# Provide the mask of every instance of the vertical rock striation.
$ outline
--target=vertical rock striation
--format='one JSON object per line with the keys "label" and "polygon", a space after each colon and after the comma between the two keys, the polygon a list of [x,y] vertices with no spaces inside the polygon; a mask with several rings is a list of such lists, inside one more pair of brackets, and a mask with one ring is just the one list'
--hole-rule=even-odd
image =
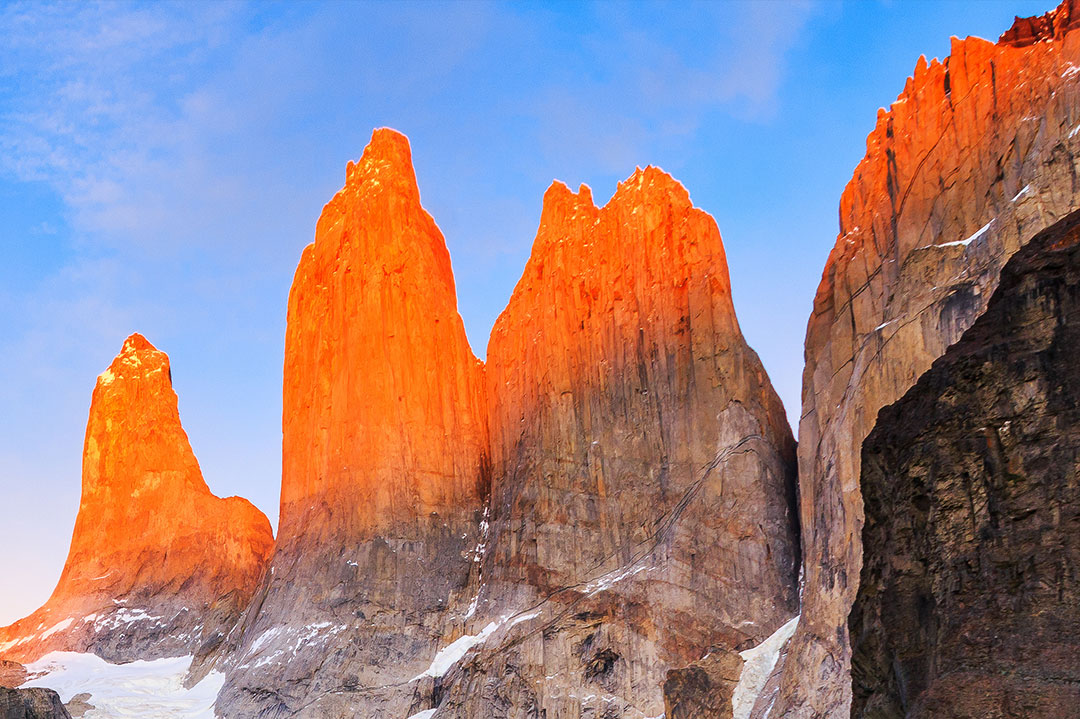
{"label": "vertical rock striation", "polygon": [[596,207],[586,186],[576,194],[558,182],[548,190],[532,255],[507,307],[493,328],[486,365],[493,471],[490,530],[472,634],[493,626],[497,632],[444,679],[449,689],[436,717],[644,717],[664,712],[662,687],[668,670],[698,661],[713,648],[729,651],[761,640],[796,613],[798,546],[794,490],[794,443],[781,405],[756,355],[746,345],[735,318],[722,242],[714,220],[692,205],[686,190],[660,169],[635,171],[603,208]]}
{"label": "vertical rock striation", "polygon": [[860,487],[862,445],[882,407],[897,401],[983,311],[1007,259],[1033,236],[1080,206],[1077,160],[1080,147],[1080,33],[1070,32],[1077,4],[1068,0],[1046,19],[1021,20],[996,44],[976,38],[952,41],[951,55],[944,62],[919,60],[912,78],[888,111],[880,110],[877,125],[867,140],[867,153],[840,200],[840,235],[826,265],[807,329],[799,466],[805,576],[802,617],[788,654],[775,712],[794,717],[842,717],[850,713],[848,612],[855,597],[862,560],[863,502]]}
{"label": "vertical rock striation", "polygon": [[[532,257],[506,311],[493,329],[488,370],[472,356],[458,315],[449,258],[440,232],[420,204],[406,139],[380,129],[319,221],[315,243],[304,251],[290,297],[286,343],[281,524],[277,548],[262,587],[218,658],[229,676],[216,708],[227,717],[405,716],[430,710],[456,717],[533,716],[654,716],[664,710],[662,687],[667,670],[700,661],[713,648],[731,653],[766,637],[795,613],[798,540],[794,491],[794,443],[781,405],[756,356],[745,344],[734,315],[722,243],[715,224],[671,177],[652,167],[634,174],[603,209],[558,183],[549,189]],[[689,695],[679,705],[729,706],[734,677],[686,684]]]}
{"label": "vertical rock striation", "polygon": [[110,661],[127,661],[188,654],[215,646],[246,606],[260,580],[274,544],[268,519],[247,501],[237,497],[221,499],[209,492],[180,421],[168,357],[139,334],[132,334],[110,367],[97,378],[84,444],[82,496],[67,560],[57,587],[45,605],[30,616],[0,630],[0,654],[21,661],[32,660],[51,650],[91,651]]}
{"label": "vertical rock striation", "polygon": [[883,409],[863,446],[861,486],[865,503],[864,558],[858,594],[849,620],[853,651],[853,717],[1061,717],[1075,715],[1080,696],[1080,577],[1080,368],[1080,212],[1075,212],[1027,244],[1009,262],[984,314],[897,403]]}
{"label": "vertical rock striation", "polygon": [[225,716],[408,716],[417,676],[427,670],[442,638],[454,634],[455,607],[468,601],[476,574],[482,510],[490,484],[482,366],[471,353],[457,309],[450,259],[441,233],[420,203],[408,142],[402,134],[377,129],[358,163],[349,163],[345,185],[324,208],[313,243],[304,250],[289,298],[284,370],[283,469],[279,541],[262,589],[233,638],[228,680],[217,704]]}

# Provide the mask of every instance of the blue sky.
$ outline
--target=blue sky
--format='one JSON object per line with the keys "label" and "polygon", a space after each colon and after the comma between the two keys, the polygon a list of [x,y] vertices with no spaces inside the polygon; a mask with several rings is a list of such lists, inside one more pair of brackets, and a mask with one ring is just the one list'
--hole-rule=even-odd
{"label": "blue sky", "polygon": [[522,271],[538,224],[543,192],[553,179],[589,184],[601,203],[637,165],[656,164],[671,172],[718,222],[727,249],[736,307],[745,336],[760,355],[794,422],[798,416],[804,329],[822,267],[836,236],[839,195],[861,157],[878,109],[894,100],[920,55],[945,56],[951,35],[996,38],[1017,15],[1042,14],[1053,2],[862,2],[634,3],[374,3],[0,4],[0,506],[1,624],[31,611],[48,596],[61,570],[79,501],[82,441],[93,383],[131,331],[140,331],[171,356],[183,422],[212,491],[249,497],[276,522],[280,472],[281,375],[286,298],[296,264],[323,205],[343,183],[346,161],[358,158],[374,126],[392,126],[410,136],[422,200],[445,234],[454,264],[460,307],[474,351],[483,357],[488,333]]}

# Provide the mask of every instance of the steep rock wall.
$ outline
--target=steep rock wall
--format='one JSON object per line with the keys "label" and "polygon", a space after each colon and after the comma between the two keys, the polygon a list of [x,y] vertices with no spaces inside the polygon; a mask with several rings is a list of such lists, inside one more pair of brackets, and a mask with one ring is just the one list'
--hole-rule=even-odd
{"label": "steep rock wall", "polygon": [[420,203],[408,142],[401,134],[377,129],[358,163],[349,163],[345,187],[326,205],[317,225],[315,242],[304,250],[290,294],[285,348],[281,517],[278,545],[262,590],[230,640],[227,683],[216,705],[224,716],[406,716],[416,688],[412,680],[428,667],[441,641],[455,632],[454,618],[464,611],[476,573],[482,511],[490,481],[481,365],[471,353],[458,312],[449,256],[441,233]]}
{"label": "steep rock wall", "polygon": [[880,411],[876,426],[863,444],[861,487],[865,503],[864,558],[859,589],[849,620],[853,650],[853,717],[1060,717],[1074,715],[1080,702],[1080,515],[1080,240],[1080,212],[1073,213],[1030,242],[1009,261],[985,313],[898,402]]}
{"label": "steep rock wall", "polygon": [[[796,613],[798,534],[794,508],[794,444],[781,405],[756,355],[746,345],[735,319],[722,240],[713,219],[693,206],[685,189],[661,170],[650,167],[632,174],[603,208],[596,207],[586,186],[576,194],[558,182],[548,190],[532,255],[507,307],[492,331],[487,367],[493,478],[488,545],[471,633],[495,626],[494,634],[444,678],[445,694],[436,717],[645,717],[664,712],[662,687],[668,670],[698,661],[712,649],[729,651],[759,642]],[[731,697],[708,700],[720,707]]]}
{"label": "steep rock wall", "polygon": [[1004,263],[1030,238],[1080,206],[1077,160],[1080,142],[1080,33],[1068,32],[1076,7],[1068,0],[1049,23],[1020,22],[998,45],[978,38],[954,39],[946,62],[918,63],[904,90],[888,111],[882,110],[867,143],[867,153],[840,200],[840,235],[824,269],[807,332],[799,458],[801,517],[805,552],[802,620],[792,642],[775,711],[794,717],[846,717],[850,711],[850,651],[846,620],[858,585],[862,556],[863,507],[859,484],[862,441],[873,427],[879,409],[898,400],[983,311]]}

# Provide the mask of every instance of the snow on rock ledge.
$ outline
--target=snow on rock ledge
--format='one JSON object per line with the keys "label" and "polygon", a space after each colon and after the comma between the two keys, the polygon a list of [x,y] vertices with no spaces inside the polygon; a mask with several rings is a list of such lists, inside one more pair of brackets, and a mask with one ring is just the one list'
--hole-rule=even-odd
{"label": "snow on rock ledge", "polygon": [[782,649],[794,633],[799,621],[798,615],[782,626],[768,638],[755,647],[739,653],[745,663],[738,683],[732,696],[733,719],[749,719],[753,707],[775,667]]}

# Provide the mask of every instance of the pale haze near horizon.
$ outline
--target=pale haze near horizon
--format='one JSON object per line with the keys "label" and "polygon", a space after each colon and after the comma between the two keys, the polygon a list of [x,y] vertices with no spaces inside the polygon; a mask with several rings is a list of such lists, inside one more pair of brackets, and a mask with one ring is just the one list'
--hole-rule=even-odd
{"label": "pale haze near horizon", "polygon": [[182,420],[212,492],[248,497],[276,523],[280,476],[280,414],[285,305],[293,271],[323,205],[343,183],[346,160],[358,158],[374,127],[392,126],[410,137],[422,201],[445,234],[455,270],[459,304],[473,350],[483,358],[489,331],[524,267],[537,226],[543,193],[553,179],[590,186],[601,204],[638,165],[658,164],[686,186],[694,202],[716,219],[725,243],[738,319],[749,343],[759,353],[795,427],[799,415],[803,334],[820,274],[836,236],[839,195],[861,157],[878,108],[894,100],[920,55],[944,57],[951,35],[996,38],[1016,15],[1040,14],[1051,4],[1024,2],[887,3],[537,4],[11,4],[0,7],[0,229],[5,259],[0,277],[0,537],[9,550],[0,556],[0,625],[26,615],[47,599],[62,569],[79,501],[82,443],[93,381],[136,330],[170,355]]}

